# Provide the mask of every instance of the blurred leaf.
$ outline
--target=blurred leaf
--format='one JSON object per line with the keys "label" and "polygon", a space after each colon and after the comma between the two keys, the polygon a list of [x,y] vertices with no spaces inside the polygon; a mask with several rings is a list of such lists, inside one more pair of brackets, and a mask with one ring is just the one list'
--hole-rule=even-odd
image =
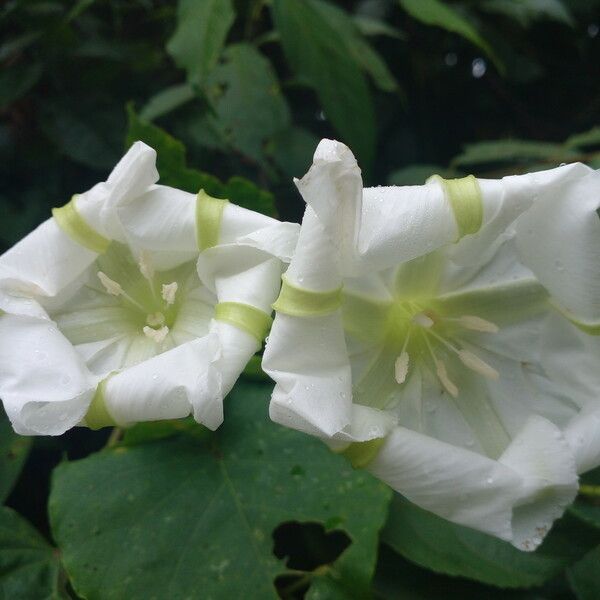
{"label": "blurred leaf", "polygon": [[582,148],[600,146],[600,126],[596,126],[590,130],[585,132],[573,135],[566,140],[565,145],[570,148]]}
{"label": "blurred leaf", "polygon": [[8,507],[0,507],[0,596],[7,600],[55,600],[67,597],[59,591],[59,579],[60,567],[57,553],[28,522],[17,513]]}
{"label": "blurred leaf", "polygon": [[540,552],[529,553],[518,550],[508,543],[468,528],[456,525],[420,508],[396,494],[393,499],[387,524],[382,534],[382,540],[404,557],[421,566],[436,572],[454,576],[460,576],[503,588],[529,587],[539,585],[560,573],[569,563],[568,557],[546,555]]}
{"label": "blurred leaf", "polygon": [[402,31],[390,25],[384,21],[363,15],[355,15],[353,18],[355,24],[360,32],[361,33],[366,36],[385,36],[401,40],[406,40],[406,34]]}
{"label": "blurred leaf", "polygon": [[360,66],[353,57],[348,54],[347,45],[342,34],[323,18],[321,2],[313,0],[274,0],[272,7],[273,19],[280,34],[284,52],[293,71],[315,89],[326,115],[343,139],[356,153],[364,169],[368,169],[373,159],[376,133],[374,109],[370,92]]}
{"label": "blurred leaf", "polygon": [[568,578],[575,593],[578,600],[598,600],[600,597],[600,579],[599,575],[600,557],[600,545],[587,554],[583,559],[568,569]]}
{"label": "blurred leaf", "polygon": [[247,44],[237,44],[228,47],[224,53],[223,62],[216,67],[207,79],[207,95],[213,106],[216,114],[214,118],[208,117],[229,143],[244,154],[258,161],[262,159],[264,142],[278,132],[288,127],[290,122],[290,112],[286,101],[282,94],[274,72],[268,60],[261,55],[254,47]]}
{"label": "blurred leaf", "polygon": [[[586,473],[580,477],[580,493],[575,501],[569,508],[569,512],[582,521],[597,528],[600,528],[600,468],[596,469]],[[588,493],[585,492],[588,487]]]}
{"label": "blurred leaf", "polygon": [[268,147],[267,152],[274,162],[283,172],[288,178],[300,177],[307,171],[311,164],[313,154],[319,142],[319,138],[307,130],[297,127],[292,127],[280,132],[274,137]]}
{"label": "blurred leaf", "polygon": [[173,35],[167,44],[167,51],[173,58],[176,64],[187,71],[188,82],[202,84],[217,62],[229,30],[235,19],[235,14],[231,0],[179,0],[177,14],[177,26]]}
{"label": "blurred leaf", "polygon": [[30,64],[17,64],[11,67],[7,67],[0,71],[0,108],[4,108],[17,100],[27,93],[40,79],[42,72],[42,65],[38,63],[32,63]]}
{"label": "blurred leaf", "polygon": [[77,105],[73,100],[66,102],[61,99],[52,103],[48,103],[43,107],[41,124],[44,131],[51,141],[57,145],[61,152],[77,163],[83,164],[97,170],[106,170],[112,168],[119,159],[119,148],[117,138],[120,130],[114,120],[116,115],[110,111],[103,112],[88,104]]}
{"label": "blurred leaf", "polygon": [[10,493],[22,469],[31,447],[31,442],[32,438],[19,436],[15,434],[9,421],[5,415],[2,409],[0,409],[0,502],[4,502]]}
{"label": "blurred leaf", "polygon": [[[550,163],[565,161],[577,154],[561,145],[554,143],[507,139],[509,140],[488,141],[465,145],[463,153],[453,159],[452,164],[461,166],[466,165],[477,165],[503,163],[528,162],[546,160]],[[548,168],[555,165],[549,164]]]}
{"label": "blurred leaf", "polygon": [[440,0],[399,0],[402,7],[414,18],[427,25],[436,26],[457,34],[463,37],[483,50],[494,63],[500,72],[504,73],[504,67],[487,41],[483,39],[473,24],[472,24],[461,14],[452,7]]}
{"label": "blurred leaf", "polygon": [[421,164],[415,164],[393,171],[388,177],[388,185],[423,185],[430,176],[437,174],[445,178],[452,178],[459,177],[461,174],[455,170],[435,165]]}
{"label": "blurred leaf", "polygon": [[13,55],[18,53],[25,49],[35,42],[40,36],[40,32],[29,32],[10,39],[0,45],[0,62],[2,62]]}
{"label": "blurred leaf", "polygon": [[137,140],[141,140],[157,151],[157,166],[161,179],[161,183],[182,189],[191,193],[196,193],[202,188],[210,195],[221,198],[226,198],[239,205],[271,216],[275,214],[274,200],[272,195],[268,192],[260,189],[253,183],[241,177],[231,177],[225,185],[217,178],[211,175],[187,166],[186,151],[183,143],[176,139],[160,128],[140,118],[131,104],[127,106],[128,120],[128,128],[126,140],[127,147]]}
{"label": "blurred leaf", "polygon": [[313,5],[320,13],[322,18],[339,34],[348,54],[361,66],[364,71],[370,75],[377,86],[384,91],[391,92],[398,88],[398,84],[382,58],[369,44],[363,37],[352,19],[346,12],[334,5],[318,0],[313,0]]}
{"label": "blurred leaf", "polygon": [[273,554],[273,530],[282,523],[293,521],[323,523],[327,529],[343,529],[353,541],[335,562],[314,572],[311,576],[336,579],[335,588],[345,590],[343,598],[366,598],[376,559],[378,532],[384,520],[390,495],[388,489],[364,472],[353,471],[342,457],[333,454],[318,440],[271,423],[266,415],[271,386],[247,384],[238,386],[228,399],[224,426],[204,439],[185,435],[135,446],[119,446],[76,462],[64,463],[55,470],[50,503],[51,526],[62,553],[62,558],[76,593],[89,598],[174,598],[193,597],[232,598],[277,598],[273,580],[287,569]]}
{"label": "blurred leaf", "polygon": [[179,84],[164,89],[152,96],[140,111],[140,118],[149,121],[156,119],[176,109],[190,101],[196,97],[194,90],[189,84]]}
{"label": "blurred leaf", "polygon": [[545,18],[554,20],[570,26],[574,26],[574,20],[569,10],[561,0],[485,0],[481,5],[482,10],[504,15],[517,21],[523,26],[528,26],[533,20]]}

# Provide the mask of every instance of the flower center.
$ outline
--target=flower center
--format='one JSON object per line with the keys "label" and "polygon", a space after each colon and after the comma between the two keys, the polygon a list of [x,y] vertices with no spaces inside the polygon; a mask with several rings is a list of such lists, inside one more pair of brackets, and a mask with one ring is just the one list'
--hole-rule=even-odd
{"label": "flower center", "polygon": [[468,332],[495,333],[499,330],[495,324],[475,315],[465,315],[457,317],[446,317],[426,308],[426,304],[410,301],[398,301],[389,313],[389,329],[391,336],[402,343],[400,352],[395,361],[394,374],[396,382],[401,385],[406,381],[414,358],[419,357],[431,366],[441,385],[451,396],[458,397],[459,389],[448,373],[447,366],[441,355],[454,355],[466,367],[481,376],[493,380],[498,379],[499,373],[479,356],[465,348],[460,335]]}

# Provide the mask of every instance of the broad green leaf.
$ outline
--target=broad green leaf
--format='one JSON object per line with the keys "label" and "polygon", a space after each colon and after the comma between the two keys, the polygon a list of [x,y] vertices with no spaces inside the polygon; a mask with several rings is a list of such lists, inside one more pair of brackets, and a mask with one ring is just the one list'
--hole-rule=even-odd
{"label": "broad green leaf", "polygon": [[267,152],[274,162],[283,172],[289,178],[296,177],[300,177],[307,171],[311,164],[314,152],[319,142],[319,138],[307,130],[297,127],[291,127],[281,132],[273,138],[267,148]]}
{"label": "broad green leaf", "polygon": [[215,116],[208,118],[229,144],[251,158],[260,161],[263,155],[263,144],[278,132],[288,127],[290,123],[290,112],[286,101],[282,94],[275,74],[268,60],[249,44],[236,44],[228,47],[224,52],[223,60],[213,71],[207,79],[207,96],[214,109]]}
{"label": "broad green leaf", "polygon": [[31,438],[19,436],[13,432],[12,426],[6,417],[2,409],[0,409],[0,502],[3,502],[9,495],[21,471],[28,454],[31,447]]}
{"label": "broad green leaf", "polygon": [[569,512],[579,519],[588,524],[600,529],[600,468],[591,471],[581,476],[580,481],[580,492],[575,502],[569,508]]}
{"label": "broad green leaf", "polygon": [[337,31],[346,48],[347,52],[364,71],[370,75],[377,86],[384,91],[392,92],[398,88],[398,84],[382,58],[369,44],[363,37],[352,18],[343,10],[327,2],[319,0],[313,0],[314,7],[320,12],[321,16],[331,27]]}
{"label": "broad green leaf", "polygon": [[0,598],[8,600],[55,600],[68,597],[59,590],[60,580],[60,566],[57,553],[28,522],[17,513],[8,507],[0,507]]}
{"label": "broad green leaf", "polygon": [[171,112],[176,109],[194,99],[196,95],[192,87],[188,84],[179,84],[164,89],[153,96],[149,100],[140,111],[140,118],[144,120],[151,121]]}
{"label": "broad green leaf", "polygon": [[406,40],[406,34],[402,31],[390,25],[386,22],[378,19],[363,15],[355,15],[353,19],[357,27],[362,34],[366,36],[385,36],[401,40]]}
{"label": "broad green leaf", "polygon": [[463,37],[483,50],[502,73],[504,69],[502,65],[488,42],[484,40],[473,24],[464,16],[446,3],[441,0],[399,0],[402,7],[414,18],[427,25],[436,26],[457,34]]}
{"label": "broad green leaf", "polygon": [[456,171],[440,166],[425,164],[415,164],[393,171],[388,177],[388,183],[391,185],[423,185],[430,176],[437,174],[445,178],[452,178],[460,176]]}
{"label": "broad green leaf", "polygon": [[570,148],[584,148],[592,146],[600,146],[600,126],[596,126],[590,130],[585,132],[573,135],[566,140],[565,144]]}
{"label": "broad green leaf", "polygon": [[241,177],[234,176],[223,184],[218,178],[187,166],[186,151],[183,143],[175,138],[159,127],[140,118],[135,112],[134,107],[130,104],[127,108],[128,118],[128,129],[126,139],[127,148],[135,141],[140,140],[146,143],[157,151],[157,165],[162,184],[180,188],[191,193],[196,193],[203,188],[207,193],[215,197],[226,198],[239,205],[272,216],[275,212],[273,196],[268,192],[260,189],[250,181]]}
{"label": "broad green leaf", "polygon": [[549,168],[564,160],[568,160],[577,154],[559,144],[544,142],[530,141],[513,139],[488,141],[466,145],[462,154],[453,159],[452,164],[461,166],[466,165],[479,165],[499,163],[531,162],[547,159]]}
{"label": "broad green leaf", "polygon": [[151,598],[277,598],[273,579],[286,571],[284,563],[273,555],[273,532],[280,524],[293,521],[322,523],[327,530],[344,530],[352,542],[333,564],[322,566],[312,576],[336,579],[336,589],[344,589],[345,598],[366,598],[375,564],[379,530],[385,520],[390,494],[388,489],[364,472],[353,471],[343,458],[330,452],[322,443],[310,437],[278,426],[267,419],[267,407],[271,386],[244,383],[228,397],[225,423],[217,432],[191,436],[186,434],[135,446],[119,446],[76,462],[64,463],[55,470],[49,508],[52,530],[74,589],[80,595],[97,600],[108,598],[146,599]]}
{"label": "broad green leaf", "polygon": [[177,27],[173,36],[167,43],[167,51],[173,58],[178,66],[186,70],[188,79],[191,83],[202,84],[210,72],[216,65],[229,30],[235,19],[235,14],[231,0],[179,0],[177,14]]}
{"label": "broad green leaf", "polygon": [[331,122],[342,138],[355,151],[364,169],[368,169],[373,159],[376,133],[375,117],[371,94],[359,63],[349,54],[342,34],[324,18],[318,4],[313,0],[273,0],[272,11],[275,25],[280,34],[284,52],[292,69],[301,80],[306,82],[316,91],[326,116]]}
{"label": "broad green leaf", "polygon": [[391,506],[389,518],[381,538],[397,552],[414,563],[438,573],[465,577],[491,585],[507,588],[529,587],[543,583],[561,572],[572,558],[571,553],[564,549],[568,555],[546,555],[540,552],[528,553],[516,549],[508,543],[476,531],[449,522],[412,504],[396,494]]}
{"label": "broad green leaf", "polygon": [[14,102],[26,94],[40,79],[42,72],[42,65],[38,63],[30,64],[18,64],[11,67],[4,67],[0,72],[0,108],[3,108]]}
{"label": "broad green leaf", "polygon": [[568,569],[567,574],[572,587],[578,600],[598,600],[600,597],[600,578],[599,574],[600,558],[600,545],[591,551],[580,561]]}
{"label": "broad green leaf", "polygon": [[485,0],[481,5],[482,10],[504,15],[517,21],[523,26],[528,26],[532,21],[544,18],[554,20],[570,26],[574,26],[574,20],[567,6],[560,0]]}

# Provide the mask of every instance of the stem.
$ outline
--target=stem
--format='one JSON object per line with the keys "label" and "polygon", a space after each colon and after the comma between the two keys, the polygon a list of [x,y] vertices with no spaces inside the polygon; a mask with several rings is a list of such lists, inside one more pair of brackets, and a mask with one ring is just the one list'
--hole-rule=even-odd
{"label": "stem", "polygon": [[123,429],[117,426],[113,428],[109,437],[106,444],[106,448],[111,448],[117,445],[121,439],[123,435]]}
{"label": "stem", "polygon": [[578,492],[582,495],[595,498],[600,498],[600,485],[589,485],[581,484]]}

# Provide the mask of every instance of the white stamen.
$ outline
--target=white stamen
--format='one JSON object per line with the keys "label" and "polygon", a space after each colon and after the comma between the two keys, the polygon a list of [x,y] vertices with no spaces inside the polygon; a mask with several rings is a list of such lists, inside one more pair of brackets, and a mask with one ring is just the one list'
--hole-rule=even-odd
{"label": "white stamen", "polygon": [[139,263],[138,263],[140,271],[144,278],[148,280],[152,279],[155,273],[153,265],[151,263],[149,254],[147,250],[142,250],[140,254]]}
{"label": "white stamen", "polygon": [[165,321],[165,317],[163,313],[159,312],[155,312],[147,315],[146,321],[149,326],[154,327],[158,327],[164,325]]}
{"label": "white stamen", "polygon": [[166,326],[164,326],[159,329],[154,329],[148,326],[143,326],[143,333],[150,339],[159,344],[163,343],[166,337],[169,333],[169,328]]}
{"label": "white stamen", "polygon": [[460,325],[470,330],[488,333],[496,333],[499,331],[499,327],[495,324],[485,319],[475,316],[469,315],[465,315],[460,317],[456,320]]}
{"label": "white stamen", "polygon": [[409,356],[406,351],[402,351],[398,357],[395,362],[395,378],[398,384],[401,384],[405,382],[408,373],[409,363]]}
{"label": "white stamen", "polygon": [[165,302],[169,305],[174,304],[178,287],[178,282],[173,282],[169,284],[162,284],[162,297]]}
{"label": "white stamen", "polygon": [[499,377],[499,373],[492,367],[476,355],[466,350],[459,350],[458,355],[464,365],[481,375],[492,380],[497,380]]}
{"label": "white stamen", "polygon": [[109,277],[102,271],[98,271],[97,275],[100,281],[104,287],[108,294],[116,296],[121,296],[124,292],[120,284],[113,280]]}
{"label": "white stamen", "polygon": [[428,316],[424,313],[419,313],[414,315],[412,319],[414,323],[422,327],[426,328],[430,328],[434,325],[434,321]]}
{"label": "white stamen", "polygon": [[451,381],[447,373],[446,367],[443,361],[437,359],[436,364],[436,373],[438,378],[447,392],[453,397],[456,398],[458,395],[458,389],[456,385]]}

